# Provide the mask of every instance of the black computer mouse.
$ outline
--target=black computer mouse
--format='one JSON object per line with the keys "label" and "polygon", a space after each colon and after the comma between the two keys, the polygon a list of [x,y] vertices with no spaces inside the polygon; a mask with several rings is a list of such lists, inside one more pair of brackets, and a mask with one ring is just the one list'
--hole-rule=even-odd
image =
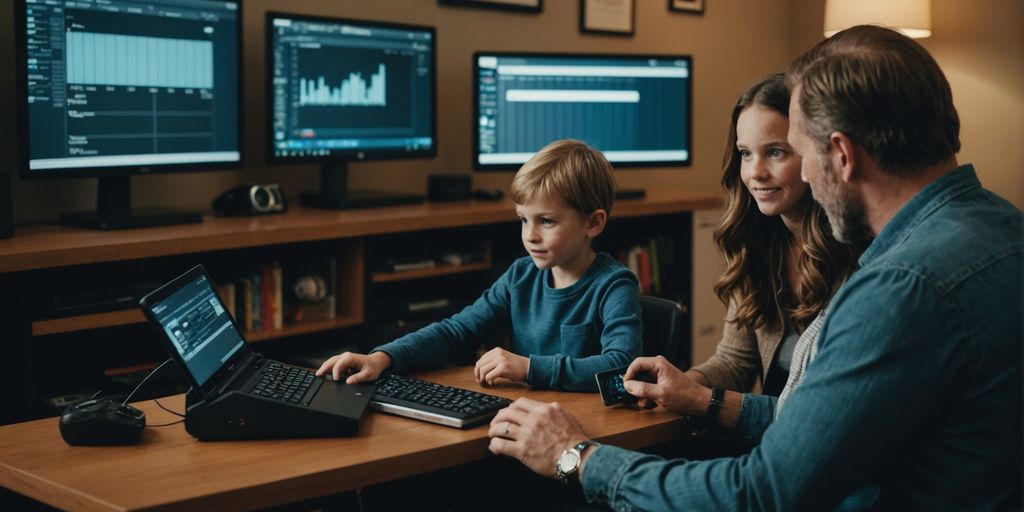
{"label": "black computer mouse", "polygon": [[83,446],[126,445],[137,443],[146,424],[144,412],[130,405],[107,399],[100,398],[85,401],[68,407],[60,418],[59,425],[61,436],[68,445]]}

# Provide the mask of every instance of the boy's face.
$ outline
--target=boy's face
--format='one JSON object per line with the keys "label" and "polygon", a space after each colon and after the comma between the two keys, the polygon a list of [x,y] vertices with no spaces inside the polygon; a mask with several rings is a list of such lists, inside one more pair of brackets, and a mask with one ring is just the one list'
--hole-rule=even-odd
{"label": "boy's face", "polygon": [[525,204],[516,204],[516,210],[521,222],[521,233],[523,244],[538,268],[547,269],[558,267],[565,269],[575,269],[580,261],[590,261],[586,258],[591,250],[591,239],[599,234],[604,225],[596,226],[593,220],[585,217],[559,200],[540,195],[529,199]]}

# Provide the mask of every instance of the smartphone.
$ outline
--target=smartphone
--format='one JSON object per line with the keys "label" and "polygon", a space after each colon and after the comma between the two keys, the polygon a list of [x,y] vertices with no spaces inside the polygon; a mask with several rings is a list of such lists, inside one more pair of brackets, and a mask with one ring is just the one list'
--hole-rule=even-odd
{"label": "smartphone", "polygon": [[608,406],[625,403],[634,403],[638,401],[638,398],[628,393],[624,386],[623,376],[627,369],[625,366],[621,368],[615,369],[597,373],[595,376],[597,383],[604,405]]}

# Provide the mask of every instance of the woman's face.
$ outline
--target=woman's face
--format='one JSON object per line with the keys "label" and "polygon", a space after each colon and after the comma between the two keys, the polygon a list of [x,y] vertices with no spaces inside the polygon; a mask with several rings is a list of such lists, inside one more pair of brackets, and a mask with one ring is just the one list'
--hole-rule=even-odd
{"label": "woman's face", "polygon": [[741,112],[736,125],[737,140],[736,145],[741,159],[740,174],[741,180],[756,202],[761,213],[768,216],[783,216],[784,220],[799,222],[803,210],[800,203],[807,192],[808,185],[801,180],[801,159],[787,142],[788,128],[788,119],[772,109],[758,105],[752,105]]}

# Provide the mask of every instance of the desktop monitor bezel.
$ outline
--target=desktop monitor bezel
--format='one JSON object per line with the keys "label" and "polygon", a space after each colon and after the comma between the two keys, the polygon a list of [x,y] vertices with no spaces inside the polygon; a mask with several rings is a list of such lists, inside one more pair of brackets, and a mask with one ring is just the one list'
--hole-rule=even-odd
{"label": "desktop monitor bezel", "polygon": [[686,113],[685,121],[688,127],[686,138],[688,157],[684,160],[640,161],[627,161],[611,162],[615,169],[662,167],[691,167],[693,162],[693,56],[684,54],[632,54],[586,53],[522,52],[496,51],[478,51],[473,53],[472,82],[473,108],[471,112],[471,123],[473,138],[471,159],[474,170],[486,172],[516,170],[522,166],[518,163],[483,164],[479,162],[480,148],[480,132],[479,128],[480,108],[479,82],[480,78],[479,60],[481,56],[536,58],[560,58],[590,60],[625,59],[638,61],[654,59],[661,60],[685,60],[689,71],[689,85],[685,99]]}
{"label": "desktop monitor bezel", "polygon": [[17,106],[17,165],[19,177],[25,180],[37,180],[108,177],[189,172],[215,171],[237,169],[244,165],[244,86],[245,78],[243,74],[243,1],[236,0],[236,58],[238,79],[236,84],[237,140],[238,159],[230,161],[211,161],[188,163],[133,164],[114,166],[64,167],[41,170],[30,170],[30,148],[28,94],[27,7],[27,0],[14,0],[15,64],[15,94]]}
{"label": "desktop monitor bezel", "polygon": [[[437,55],[438,48],[436,27],[431,26],[371,20],[321,16],[275,11],[267,11],[265,15],[265,98],[266,120],[264,124],[264,140],[266,161],[273,165],[300,164],[304,163],[325,164],[380,160],[423,159],[437,157],[439,143],[437,101],[438,89]],[[431,36],[431,82],[430,107],[431,111],[430,128],[433,141],[431,147],[411,151],[399,148],[378,150],[356,149],[344,151],[334,151],[326,155],[276,156],[274,146],[274,132],[272,118],[274,106],[273,84],[274,62],[273,46],[274,42],[273,23],[275,19],[284,19],[400,30],[429,32]]]}

